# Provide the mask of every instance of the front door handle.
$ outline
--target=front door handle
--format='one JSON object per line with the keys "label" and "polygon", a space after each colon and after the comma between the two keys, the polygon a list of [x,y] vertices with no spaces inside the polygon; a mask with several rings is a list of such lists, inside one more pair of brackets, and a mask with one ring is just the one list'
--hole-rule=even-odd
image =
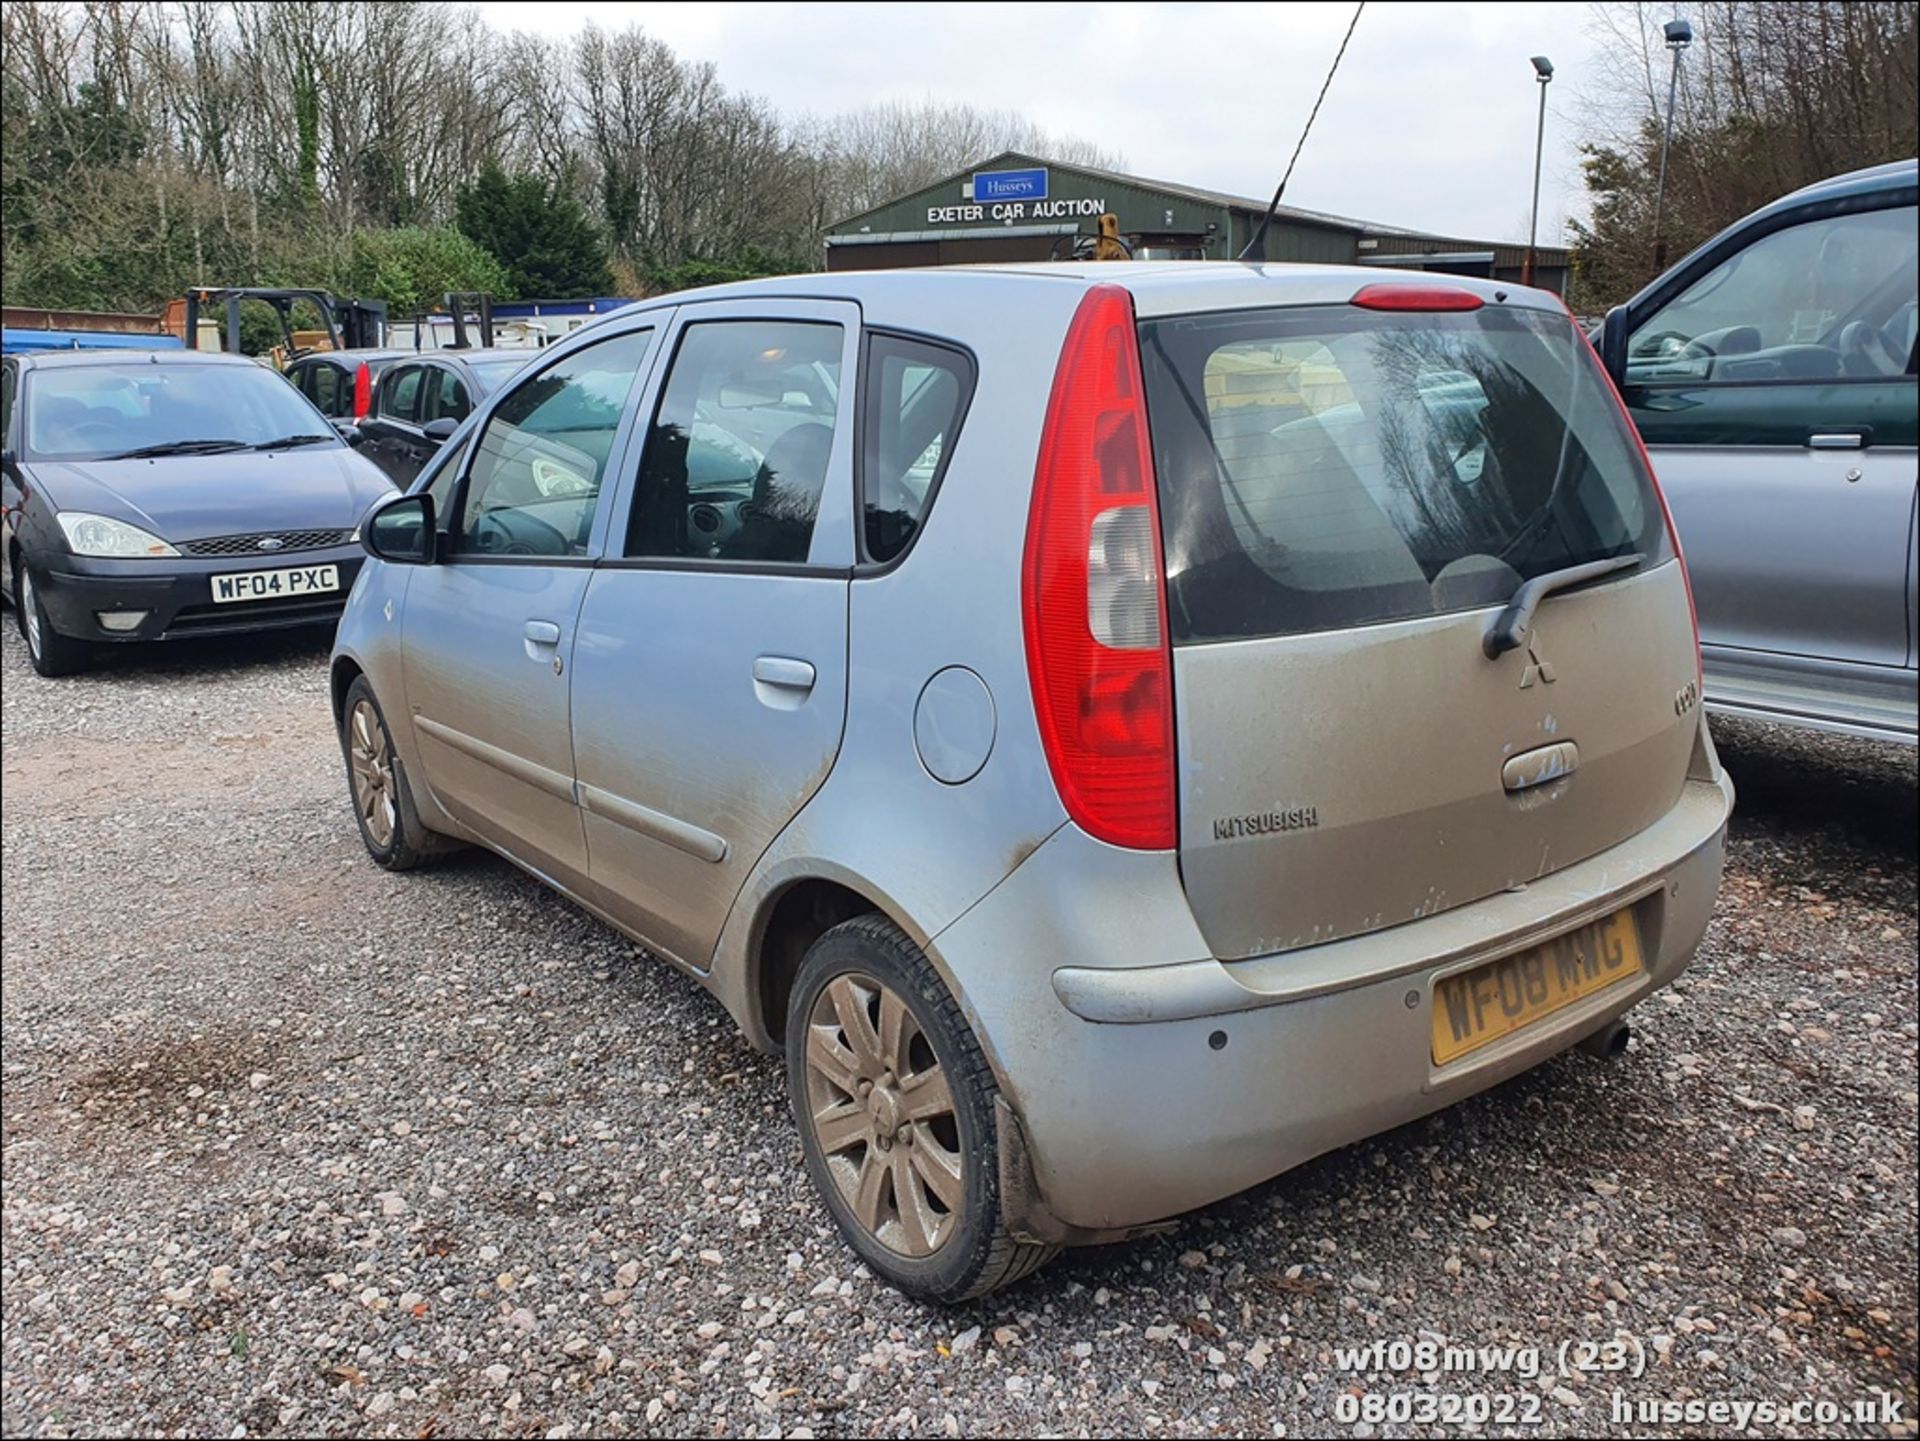
{"label": "front door handle", "polygon": [[815,682],[816,672],[812,664],[803,660],[777,656],[760,656],[753,662],[752,673],[755,683],[801,691],[810,691]]}
{"label": "front door handle", "polygon": [[1814,432],[1810,434],[1807,442],[1808,448],[1826,450],[1865,448],[1866,436],[1863,431],[1833,431],[1831,432]]}
{"label": "front door handle", "polygon": [[561,638],[561,627],[556,623],[536,619],[526,621],[524,629],[525,638],[532,644],[550,646],[558,644]]}

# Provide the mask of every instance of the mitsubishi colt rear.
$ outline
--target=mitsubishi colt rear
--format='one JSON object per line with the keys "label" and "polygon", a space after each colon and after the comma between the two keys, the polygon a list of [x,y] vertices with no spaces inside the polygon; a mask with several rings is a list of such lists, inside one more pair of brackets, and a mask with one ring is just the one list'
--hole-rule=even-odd
{"label": "mitsubishi colt rear", "polygon": [[[1705,729],[1688,581],[1661,495],[1610,382],[1556,298],[1517,287],[1353,268],[1161,263],[846,274],[753,282],[635,305],[561,343],[486,401],[409,493],[377,506],[333,660],[333,698],[360,832],[377,863],[404,870],[463,840],[497,850],[715,992],[757,1046],[784,1053],[804,1164],[842,1235],[875,1272],[916,1297],[957,1302],[1025,1276],[1062,1246],[1121,1239],[1492,1085],[1574,1045],[1618,1051],[1624,1013],[1688,965],[1713,909],[1732,794]],[[637,1018],[634,1045],[675,1043]]]}

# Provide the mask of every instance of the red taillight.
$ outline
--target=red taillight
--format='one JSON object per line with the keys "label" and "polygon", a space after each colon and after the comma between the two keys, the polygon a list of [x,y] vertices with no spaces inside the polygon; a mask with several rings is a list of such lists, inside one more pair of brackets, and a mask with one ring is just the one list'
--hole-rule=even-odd
{"label": "red taillight", "polygon": [[1471,290],[1448,286],[1400,283],[1374,283],[1363,287],[1349,300],[1352,305],[1379,311],[1446,312],[1477,310],[1483,306],[1483,299]]}
{"label": "red taillight", "polygon": [[1023,616],[1028,669],[1041,736],[1057,789],[1070,816],[1089,834],[1112,845],[1165,850],[1177,844],[1171,663],[1167,634],[1160,525],[1133,310],[1128,291],[1112,284],[1089,289],[1068,329],[1047,409],[1038,456],[1023,562]]}
{"label": "red taillight", "polygon": [[365,362],[357,367],[354,381],[353,404],[353,419],[357,421],[364,420],[371,410],[371,369]]}

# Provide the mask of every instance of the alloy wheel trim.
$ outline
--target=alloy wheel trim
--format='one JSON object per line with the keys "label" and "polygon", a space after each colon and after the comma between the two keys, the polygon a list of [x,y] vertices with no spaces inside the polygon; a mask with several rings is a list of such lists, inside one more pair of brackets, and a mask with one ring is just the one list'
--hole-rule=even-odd
{"label": "alloy wheel trim", "polygon": [[29,652],[36,660],[41,657],[43,644],[37,600],[29,572],[23,564],[19,568],[18,604]]}
{"label": "alloy wheel trim", "polygon": [[850,970],[832,978],[819,994],[808,1017],[805,1050],[806,1122],[836,1189],[861,1228],[881,1246],[907,1259],[923,1260],[935,1254],[955,1235],[966,1205],[966,1166],[959,1145],[957,1112],[946,1073],[921,1025],[902,997],[868,974]]}
{"label": "alloy wheel trim", "polygon": [[352,792],[357,812],[375,846],[385,848],[392,843],[396,831],[397,815],[393,794],[393,771],[392,758],[385,731],[370,700],[363,698],[356,702],[349,716],[348,750]]}

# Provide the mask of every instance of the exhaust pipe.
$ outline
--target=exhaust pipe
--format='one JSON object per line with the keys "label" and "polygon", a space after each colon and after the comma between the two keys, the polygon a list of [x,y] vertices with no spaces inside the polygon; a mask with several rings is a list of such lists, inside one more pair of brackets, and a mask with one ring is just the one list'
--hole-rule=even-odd
{"label": "exhaust pipe", "polygon": [[1586,1037],[1578,1043],[1578,1049],[1587,1054],[1602,1059],[1614,1059],[1626,1053],[1631,1036],[1631,1028],[1624,1019],[1617,1019]]}

